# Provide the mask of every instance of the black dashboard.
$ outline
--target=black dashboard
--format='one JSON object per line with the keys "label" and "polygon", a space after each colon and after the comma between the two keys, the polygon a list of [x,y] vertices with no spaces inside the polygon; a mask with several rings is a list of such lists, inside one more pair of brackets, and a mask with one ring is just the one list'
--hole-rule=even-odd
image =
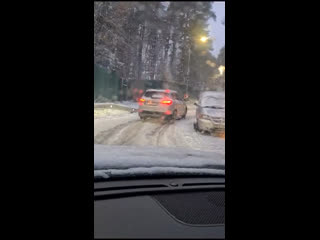
{"label": "black dashboard", "polygon": [[224,239],[225,233],[225,181],[224,177],[193,177],[191,178],[174,178],[123,180],[119,180],[100,182],[95,182],[94,189],[94,235],[95,239],[115,238],[201,238]]}

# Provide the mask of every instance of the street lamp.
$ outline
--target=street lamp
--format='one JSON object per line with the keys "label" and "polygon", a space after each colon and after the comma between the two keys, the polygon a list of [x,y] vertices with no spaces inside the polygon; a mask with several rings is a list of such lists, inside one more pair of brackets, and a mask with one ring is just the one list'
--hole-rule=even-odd
{"label": "street lamp", "polygon": [[224,75],[223,74],[225,70],[225,66],[221,65],[218,69],[220,73],[220,75]]}
{"label": "street lamp", "polygon": [[[190,66],[190,62],[191,48],[190,50],[191,46],[190,42],[189,41],[188,56],[188,64],[187,77],[186,92],[187,96],[188,94],[188,86],[189,80]],[[202,43],[206,43],[209,38],[205,36],[202,36],[201,35],[200,40]],[[190,38],[188,37],[187,37],[188,39]]]}
{"label": "street lamp", "polygon": [[188,86],[189,80],[190,66],[190,56],[191,52],[190,45],[189,43],[188,56],[188,65],[187,76],[187,80],[186,93],[188,96]]}
{"label": "street lamp", "polygon": [[200,39],[200,41],[204,43],[207,42],[208,38],[209,37],[202,36]]}

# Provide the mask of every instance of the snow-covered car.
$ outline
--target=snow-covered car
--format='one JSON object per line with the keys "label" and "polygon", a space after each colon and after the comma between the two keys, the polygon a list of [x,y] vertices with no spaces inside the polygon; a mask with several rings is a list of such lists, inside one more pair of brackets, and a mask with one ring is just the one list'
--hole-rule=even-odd
{"label": "snow-covered car", "polygon": [[194,104],[197,106],[196,111],[196,120],[194,123],[194,129],[197,131],[205,131],[209,132],[224,131],[225,129],[225,93],[223,92],[209,91],[205,91],[200,94],[199,98],[199,102]]}
{"label": "snow-covered car", "polygon": [[143,120],[149,117],[163,117],[169,119],[173,121],[177,119],[181,119],[186,117],[187,111],[187,106],[183,99],[180,97],[176,91],[167,89],[166,90],[158,89],[148,89],[144,94],[139,100],[139,107],[138,112],[141,119]]}

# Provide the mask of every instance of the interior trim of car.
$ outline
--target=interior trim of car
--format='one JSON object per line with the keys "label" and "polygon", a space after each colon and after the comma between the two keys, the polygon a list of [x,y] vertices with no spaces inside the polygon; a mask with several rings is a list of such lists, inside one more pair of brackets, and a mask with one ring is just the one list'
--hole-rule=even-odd
{"label": "interior trim of car", "polygon": [[221,177],[200,177],[178,178],[143,179],[129,180],[119,180],[95,182],[94,201],[94,231],[95,239],[104,238],[200,238],[223,239],[225,234],[224,219],[224,200],[225,178]]}

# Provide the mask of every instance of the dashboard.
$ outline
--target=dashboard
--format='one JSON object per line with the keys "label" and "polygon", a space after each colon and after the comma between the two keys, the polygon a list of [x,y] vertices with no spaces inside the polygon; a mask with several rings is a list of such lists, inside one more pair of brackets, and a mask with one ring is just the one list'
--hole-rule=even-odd
{"label": "dashboard", "polygon": [[151,179],[119,180],[95,182],[94,187],[94,239],[117,238],[197,238],[224,239],[225,233],[225,181],[224,177],[194,177],[190,178],[167,178]]}

